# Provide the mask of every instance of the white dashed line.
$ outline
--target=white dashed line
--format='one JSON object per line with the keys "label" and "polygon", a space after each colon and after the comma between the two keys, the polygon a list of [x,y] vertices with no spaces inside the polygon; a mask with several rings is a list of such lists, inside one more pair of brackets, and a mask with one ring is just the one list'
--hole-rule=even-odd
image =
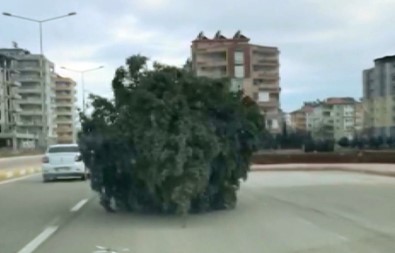
{"label": "white dashed line", "polygon": [[333,235],[334,236],[343,241],[349,241],[349,238],[346,237],[340,234],[329,230],[323,229],[323,228],[308,220],[303,218],[299,218],[299,220],[305,223],[315,227]]}
{"label": "white dashed line", "polygon": [[57,231],[58,227],[56,226],[50,226],[52,227],[48,227],[41,233],[18,252],[19,253],[31,253],[35,251],[39,246],[53,234]]}
{"label": "white dashed line", "polygon": [[0,185],[11,183],[18,181],[19,181],[32,177],[37,176],[37,174],[30,174],[32,175],[28,175],[21,177],[16,178],[3,181],[0,182]]}
{"label": "white dashed line", "polygon": [[70,209],[70,212],[76,212],[82,208],[88,201],[88,199],[82,199],[82,200],[78,202],[75,206]]}

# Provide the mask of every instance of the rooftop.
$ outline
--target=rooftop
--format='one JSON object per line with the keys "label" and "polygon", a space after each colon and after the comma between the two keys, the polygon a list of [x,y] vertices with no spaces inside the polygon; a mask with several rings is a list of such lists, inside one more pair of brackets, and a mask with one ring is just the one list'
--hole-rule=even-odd
{"label": "rooftop", "polygon": [[221,41],[239,41],[248,42],[250,39],[242,34],[241,31],[237,31],[231,38],[228,38],[223,35],[222,35],[221,31],[217,31],[214,36],[213,38],[209,38],[203,34],[205,33],[201,31],[193,42],[200,42]]}
{"label": "rooftop", "polygon": [[375,59],[374,62],[395,62],[395,55],[391,55],[393,56],[387,56],[380,58]]}

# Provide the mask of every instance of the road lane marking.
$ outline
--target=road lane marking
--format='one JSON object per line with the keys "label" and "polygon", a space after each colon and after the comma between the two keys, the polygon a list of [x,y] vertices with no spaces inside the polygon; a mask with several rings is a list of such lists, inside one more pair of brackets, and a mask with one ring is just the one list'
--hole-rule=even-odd
{"label": "road lane marking", "polygon": [[82,200],[78,202],[75,206],[70,209],[70,212],[76,212],[82,208],[88,201],[88,199],[82,199]]}
{"label": "road lane marking", "polygon": [[57,231],[58,227],[56,226],[52,226],[48,227],[41,233],[17,253],[31,253],[35,251],[39,246],[53,234]]}
{"label": "road lane marking", "polygon": [[312,222],[311,221],[304,218],[299,218],[299,220],[303,222],[319,229],[333,235],[334,236],[343,241],[349,241],[350,239],[345,236],[344,236],[339,233],[337,233],[333,231],[325,229]]}
{"label": "road lane marking", "polygon": [[11,183],[22,180],[35,176],[37,176],[37,174],[31,174],[33,175],[28,175],[16,178],[3,181],[0,182],[0,185],[2,185],[6,184]]}
{"label": "road lane marking", "polygon": [[18,173],[22,176],[26,174],[26,170],[22,170]]}

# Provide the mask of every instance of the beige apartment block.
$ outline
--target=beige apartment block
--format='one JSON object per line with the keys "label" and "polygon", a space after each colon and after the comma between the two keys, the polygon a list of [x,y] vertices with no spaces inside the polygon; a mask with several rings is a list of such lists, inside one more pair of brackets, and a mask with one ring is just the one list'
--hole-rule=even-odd
{"label": "beige apartment block", "polygon": [[362,103],[357,101],[353,98],[347,97],[331,97],[333,98],[328,98],[323,101],[318,101],[313,103],[309,103],[311,106],[310,110],[306,112],[306,130],[312,134],[313,138],[320,139],[331,139],[338,140],[344,137],[351,139],[361,135],[363,123],[363,114]]}
{"label": "beige apartment block", "polygon": [[291,128],[295,131],[297,132],[301,132],[302,133],[307,132],[307,114],[313,111],[313,107],[307,104],[306,103],[303,107],[290,113]]}
{"label": "beige apartment block", "polygon": [[76,83],[72,79],[58,75],[54,79],[55,86],[56,102],[56,122],[57,142],[61,144],[76,143],[76,112]]}
{"label": "beige apartment block", "polygon": [[239,32],[230,38],[225,37],[218,31],[213,38],[208,38],[201,32],[193,42],[191,48],[192,58],[192,70],[198,76],[203,76],[211,78],[229,78],[231,82],[231,90],[235,91],[241,90],[256,101],[265,117],[267,128],[273,133],[277,133],[281,132],[282,113],[280,111],[280,93],[281,91],[279,83],[280,79],[279,70],[279,51],[276,47],[255,45],[249,43],[250,39]]}

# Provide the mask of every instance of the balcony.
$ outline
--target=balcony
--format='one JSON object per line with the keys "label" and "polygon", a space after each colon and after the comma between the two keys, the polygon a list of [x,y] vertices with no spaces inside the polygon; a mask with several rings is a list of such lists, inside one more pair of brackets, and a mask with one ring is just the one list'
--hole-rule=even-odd
{"label": "balcony", "polygon": [[70,102],[56,102],[56,107],[66,107],[70,108],[74,107],[74,103]]}
{"label": "balcony", "polygon": [[20,113],[20,115],[32,116],[39,115],[43,115],[43,114],[42,110],[22,110]]}
{"label": "balcony", "polygon": [[[218,71],[214,71],[200,70],[197,71],[197,76],[202,76],[212,78],[222,78],[227,77],[227,74],[226,70],[222,70],[218,69]],[[67,98],[71,98],[69,97],[64,97]],[[61,98],[63,97],[59,97],[57,98]]]}
{"label": "balcony", "polygon": [[61,136],[58,136],[57,141],[58,139],[58,143],[68,144],[69,143],[73,143],[73,136],[71,135],[65,135]]}
{"label": "balcony", "polygon": [[26,99],[23,99],[19,101],[19,104],[25,104],[23,105],[27,104],[38,105],[42,105],[43,102],[41,98],[34,99],[30,98]]}
{"label": "balcony", "polygon": [[10,98],[14,100],[20,100],[23,98],[17,93],[13,93],[15,94],[11,94]]}
{"label": "balcony", "polygon": [[72,133],[73,131],[72,127],[60,126],[62,127],[59,127],[55,130],[59,133]]}
{"label": "balcony", "polygon": [[24,71],[33,72],[41,72],[42,70],[39,65],[19,65],[19,68],[20,72],[26,72]]}
{"label": "balcony", "polygon": [[220,47],[216,46],[214,47],[210,47],[205,49],[204,52],[209,53],[221,53],[226,54],[227,52],[227,48],[226,46],[222,46]]}
{"label": "balcony", "polygon": [[43,81],[41,77],[40,79],[40,76],[21,76],[17,79],[21,82],[30,82],[41,83]]}
{"label": "balcony", "polygon": [[61,124],[71,124],[73,122],[72,118],[58,118],[57,117],[56,122],[58,125]]}
{"label": "balcony", "polygon": [[19,106],[15,105],[11,108],[10,107],[10,111],[14,113],[20,113],[22,110]]}
{"label": "balcony", "polygon": [[203,60],[197,61],[197,65],[199,65],[201,67],[211,68],[220,67],[225,67],[229,64],[228,63],[225,59],[223,60]]}
{"label": "balcony", "polygon": [[255,79],[261,79],[263,83],[264,82],[270,82],[268,83],[278,82],[279,80],[279,75],[277,71],[267,71],[259,70],[257,71],[253,71],[252,73],[252,77]]}
{"label": "balcony", "polygon": [[278,108],[279,106],[279,101],[277,100],[269,100],[271,101],[260,102],[262,101],[257,101],[258,106],[262,108]]}
{"label": "balcony", "polygon": [[56,113],[58,115],[65,115],[72,116],[73,114],[72,110],[60,110],[62,111],[57,110]]}
{"label": "balcony", "polygon": [[19,94],[41,94],[42,92],[40,88],[21,88],[18,90]]}
{"label": "balcony", "polygon": [[43,126],[43,122],[39,121],[20,121],[21,126],[37,126],[41,127]]}
{"label": "balcony", "polygon": [[70,86],[64,85],[56,85],[55,88],[56,91],[72,91],[74,87],[71,85]]}
{"label": "balcony", "polygon": [[260,91],[266,91],[270,93],[280,93],[281,89],[276,81],[272,83],[263,83],[255,84],[256,88],[257,86]]}
{"label": "balcony", "polygon": [[62,94],[57,94],[56,93],[55,98],[60,99],[71,99],[73,98],[73,94],[69,93],[70,94],[64,93],[60,93]]}
{"label": "balcony", "polygon": [[9,83],[9,84],[14,87],[21,87],[21,83],[19,81],[11,80],[7,82]]}
{"label": "balcony", "polygon": [[266,58],[260,57],[253,57],[252,61],[253,65],[255,65],[267,67],[278,67],[279,65],[278,59],[275,57],[270,57]]}

